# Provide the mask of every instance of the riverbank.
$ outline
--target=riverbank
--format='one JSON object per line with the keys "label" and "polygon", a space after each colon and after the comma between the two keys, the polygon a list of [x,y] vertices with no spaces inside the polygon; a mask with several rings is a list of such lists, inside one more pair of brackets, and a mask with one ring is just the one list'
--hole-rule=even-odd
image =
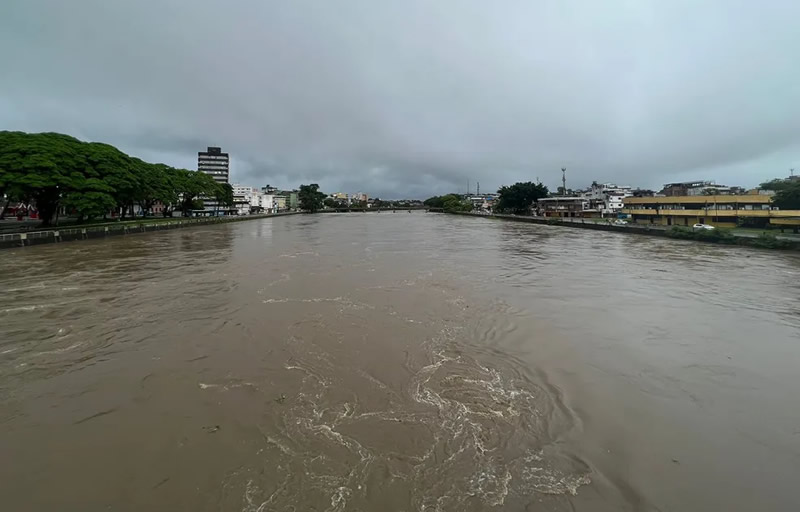
{"label": "riverbank", "polygon": [[152,219],[89,225],[85,226],[73,226],[66,228],[55,227],[50,229],[16,233],[0,234],[0,249],[29,246],[50,243],[102,238],[118,235],[124,235],[190,227],[213,224],[251,220],[300,214],[303,212],[285,212],[272,214],[222,217]]}
{"label": "riverbank", "polygon": [[702,242],[744,246],[769,249],[800,250],[800,241],[785,237],[779,237],[765,234],[756,236],[731,233],[727,230],[719,230],[712,232],[695,232],[690,229],[677,227],[665,228],[646,225],[628,224],[622,225],[584,221],[584,219],[564,220],[557,218],[551,218],[496,214],[490,215],[467,212],[446,212],[455,215],[460,215],[491,219],[568,227],[573,228],[630,233],[686,240],[693,240]]}

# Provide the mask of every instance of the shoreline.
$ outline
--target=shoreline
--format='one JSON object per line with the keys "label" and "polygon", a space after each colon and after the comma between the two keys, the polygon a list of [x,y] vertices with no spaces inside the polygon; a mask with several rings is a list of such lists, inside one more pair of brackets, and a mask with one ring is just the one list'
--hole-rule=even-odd
{"label": "shoreline", "polygon": [[27,232],[0,234],[0,250],[62,242],[104,238],[111,236],[134,234],[173,229],[179,229],[205,225],[261,219],[302,214],[306,212],[283,212],[270,214],[223,217],[179,218],[172,220],[155,219],[150,222],[142,220],[86,226],[72,226],[64,228],[54,227],[50,229]]}
{"label": "shoreline", "polygon": [[601,223],[564,221],[559,218],[551,218],[497,214],[490,215],[468,212],[443,212],[449,214],[516,222],[521,222],[580,229],[588,229],[624,233],[628,233],[708,243],[714,243],[718,245],[724,245],[743,246],[763,249],[782,250],[800,250],[800,241],[783,238],[777,239],[782,247],[770,247],[763,245],[762,239],[758,237],[745,236],[734,234],[731,242],[708,240],[679,238],[669,229],[652,228],[646,225],[627,224],[623,226]]}
{"label": "shoreline", "polygon": [[[110,236],[136,234],[163,230],[187,228],[197,226],[306,214],[308,212],[284,212],[280,213],[242,216],[195,218],[177,218],[173,220],[156,219],[151,222],[143,220],[87,226],[79,226],[3,234],[0,234],[0,250],[38,245],[103,238]],[[586,229],[653,236],[675,239],[687,239],[675,236],[671,229],[654,228],[644,225],[627,224],[623,226],[603,223],[565,221],[558,218],[551,218],[497,214],[490,215],[470,212],[442,212],[442,213],[488,219],[581,229]],[[779,239],[780,247],[766,246],[759,237],[733,234],[731,241],[688,239],[690,241],[750,247],[763,249],[800,250],[800,240]],[[346,211],[320,211],[314,213],[349,213]]]}

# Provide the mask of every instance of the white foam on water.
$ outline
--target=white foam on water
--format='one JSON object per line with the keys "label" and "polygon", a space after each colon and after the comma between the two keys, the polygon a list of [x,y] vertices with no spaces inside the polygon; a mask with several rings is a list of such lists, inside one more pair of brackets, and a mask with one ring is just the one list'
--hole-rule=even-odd
{"label": "white foam on water", "polygon": [[266,501],[256,504],[255,496],[260,493],[260,489],[251,479],[247,481],[243,497],[244,505],[241,512],[263,512],[268,502]]}
{"label": "white foam on water", "polygon": [[296,258],[299,256],[305,256],[309,255],[318,257],[319,253],[312,251],[300,251],[302,252],[298,252],[289,254],[283,254],[278,257],[285,258]]}
{"label": "white foam on water", "polygon": [[66,353],[83,346],[86,345],[86,341],[78,341],[66,347],[45,351],[43,351],[33,354],[34,356],[49,355]]}
{"label": "white foam on water", "polygon": [[340,511],[345,509],[347,503],[347,499],[351,496],[352,492],[350,488],[344,487],[338,487],[331,497],[331,507],[325,510],[332,512]]}
{"label": "white foam on water", "polygon": [[567,474],[550,468],[542,452],[540,451],[527,455],[522,461],[525,465],[521,472],[521,479],[524,484],[523,488],[537,493],[558,495],[569,494],[575,496],[581,486],[590,484],[591,480],[588,474]]}
{"label": "white foam on water", "polygon": [[[291,359],[283,368],[303,372],[301,387],[281,409],[280,435],[262,430],[265,464],[282,469],[288,482],[267,500],[251,486],[245,512],[290,509],[300,503],[316,503],[320,510],[338,512],[362,505],[368,498],[367,483],[375,477],[374,471],[385,471],[386,478],[410,489],[410,500],[405,509],[451,511],[477,506],[487,510],[511,506],[536,494],[573,495],[590,482],[586,467],[577,467],[570,458],[560,459],[558,449],[545,457],[538,447],[551,444],[544,422],[549,410],[546,394],[525,383],[508,377],[501,369],[483,365],[462,352],[458,337],[462,327],[447,327],[421,345],[430,359],[412,369],[411,379],[404,391],[396,391],[365,371],[354,371],[377,389],[392,390],[394,396],[404,395],[417,404],[408,410],[393,398],[385,409],[363,410],[358,393],[350,400],[335,393],[337,381],[322,352],[303,352],[303,363]],[[416,439],[415,453],[397,454],[366,441],[353,426],[374,424],[374,419],[423,427],[431,436]],[[334,302],[343,297],[293,300],[297,302]],[[273,299],[273,302],[287,302],[293,299]]]}
{"label": "white foam on water", "polygon": [[512,473],[506,468],[501,476],[495,472],[501,469],[496,466],[491,465],[486,468],[475,473],[470,480],[469,491],[470,496],[481,498],[486,504],[493,507],[503,505],[509,492],[509,485],[512,479]]}
{"label": "white foam on water", "polygon": [[0,313],[5,313],[22,312],[20,311],[29,312],[34,311],[38,309],[46,307],[46,305],[31,305],[29,306],[21,306],[4,309],[0,311]]}
{"label": "white foam on water", "polygon": [[26,291],[40,289],[45,289],[45,286],[46,287],[44,283],[40,283],[40,284],[28,286],[26,287],[10,288],[5,290],[5,292],[9,293],[13,292]]}
{"label": "white foam on water", "polygon": [[236,383],[224,384],[216,384],[202,383],[198,383],[198,387],[203,390],[207,389],[218,388],[224,391],[237,388],[246,387],[252,387],[258,389],[254,383],[246,382],[234,382]]}
{"label": "white foam on water", "polygon": [[73,305],[77,302],[89,300],[92,299],[87,297],[85,298],[75,298],[69,301],[54,303],[47,303],[13,307],[0,310],[0,313],[29,312],[36,311],[36,310],[69,305]]}

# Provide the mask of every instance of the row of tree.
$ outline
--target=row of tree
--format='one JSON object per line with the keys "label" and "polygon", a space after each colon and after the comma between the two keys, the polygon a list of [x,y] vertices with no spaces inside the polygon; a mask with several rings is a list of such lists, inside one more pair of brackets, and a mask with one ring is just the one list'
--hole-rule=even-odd
{"label": "row of tree", "polygon": [[448,194],[441,196],[434,196],[424,201],[423,204],[431,208],[441,208],[447,211],[465,211],[467,212],[472,210],[473,206],[471,202],[463,199],[459,196],[455,194]]}
{"label": "row of tree", "polygon": [[[513,213],[520,214],[529,213],[531,205],[540,198],[548,197],[549,193],[548,188],[541,183],[525,182],[519,182],[513,185],[501,187],[498,191],[498,199],[494,207],[494,211],[502,213]],[[425,205],[432,208],[441,208],[447,211],[471,211],[473,207],[472,203],[455,194],[449,194],[442,196],[434,196],[424,201]]]}
{"label": "row of tree", "polygon": [[30,134],[21,132],[0,131],[0,198],[5,197],[4,212],[12,202],[34,203],[43,225],[50,225],[62,207],[82,221],[105,216],[116,210],[122,219],[134,212],[134,205],[139,205],[145,214],[151,212],[154,204],[160,202],[164,204],[164,215],[171,215],[173,210],[181,210],[187,216],[190,210],[203,208],[200,198],[214,198],[220,205],[233,206],[233,192],[230,185],[216,183],[212,177],[205,173],[145,162],[129,155],[108,144],[81,141],[71,136],[55,133]]}

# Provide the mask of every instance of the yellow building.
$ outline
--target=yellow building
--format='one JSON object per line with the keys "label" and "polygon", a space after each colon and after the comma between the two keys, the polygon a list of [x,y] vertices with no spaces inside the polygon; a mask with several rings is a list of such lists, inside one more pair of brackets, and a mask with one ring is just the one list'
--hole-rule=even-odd
{"label": "yellow building", "polygon": [[749,194],[743,195],[677,196],[665,197],[625,197],[622,213],[628,214],[634,222],[670,226],[691,226],[697,223],[707,224],[719,227],[736,227],[741,220],[751,226],[763,227],[770,223],[777,227],[793,226],[800,222],[800,210],[779,210],[771,207],[771,197],[765,195]]}

